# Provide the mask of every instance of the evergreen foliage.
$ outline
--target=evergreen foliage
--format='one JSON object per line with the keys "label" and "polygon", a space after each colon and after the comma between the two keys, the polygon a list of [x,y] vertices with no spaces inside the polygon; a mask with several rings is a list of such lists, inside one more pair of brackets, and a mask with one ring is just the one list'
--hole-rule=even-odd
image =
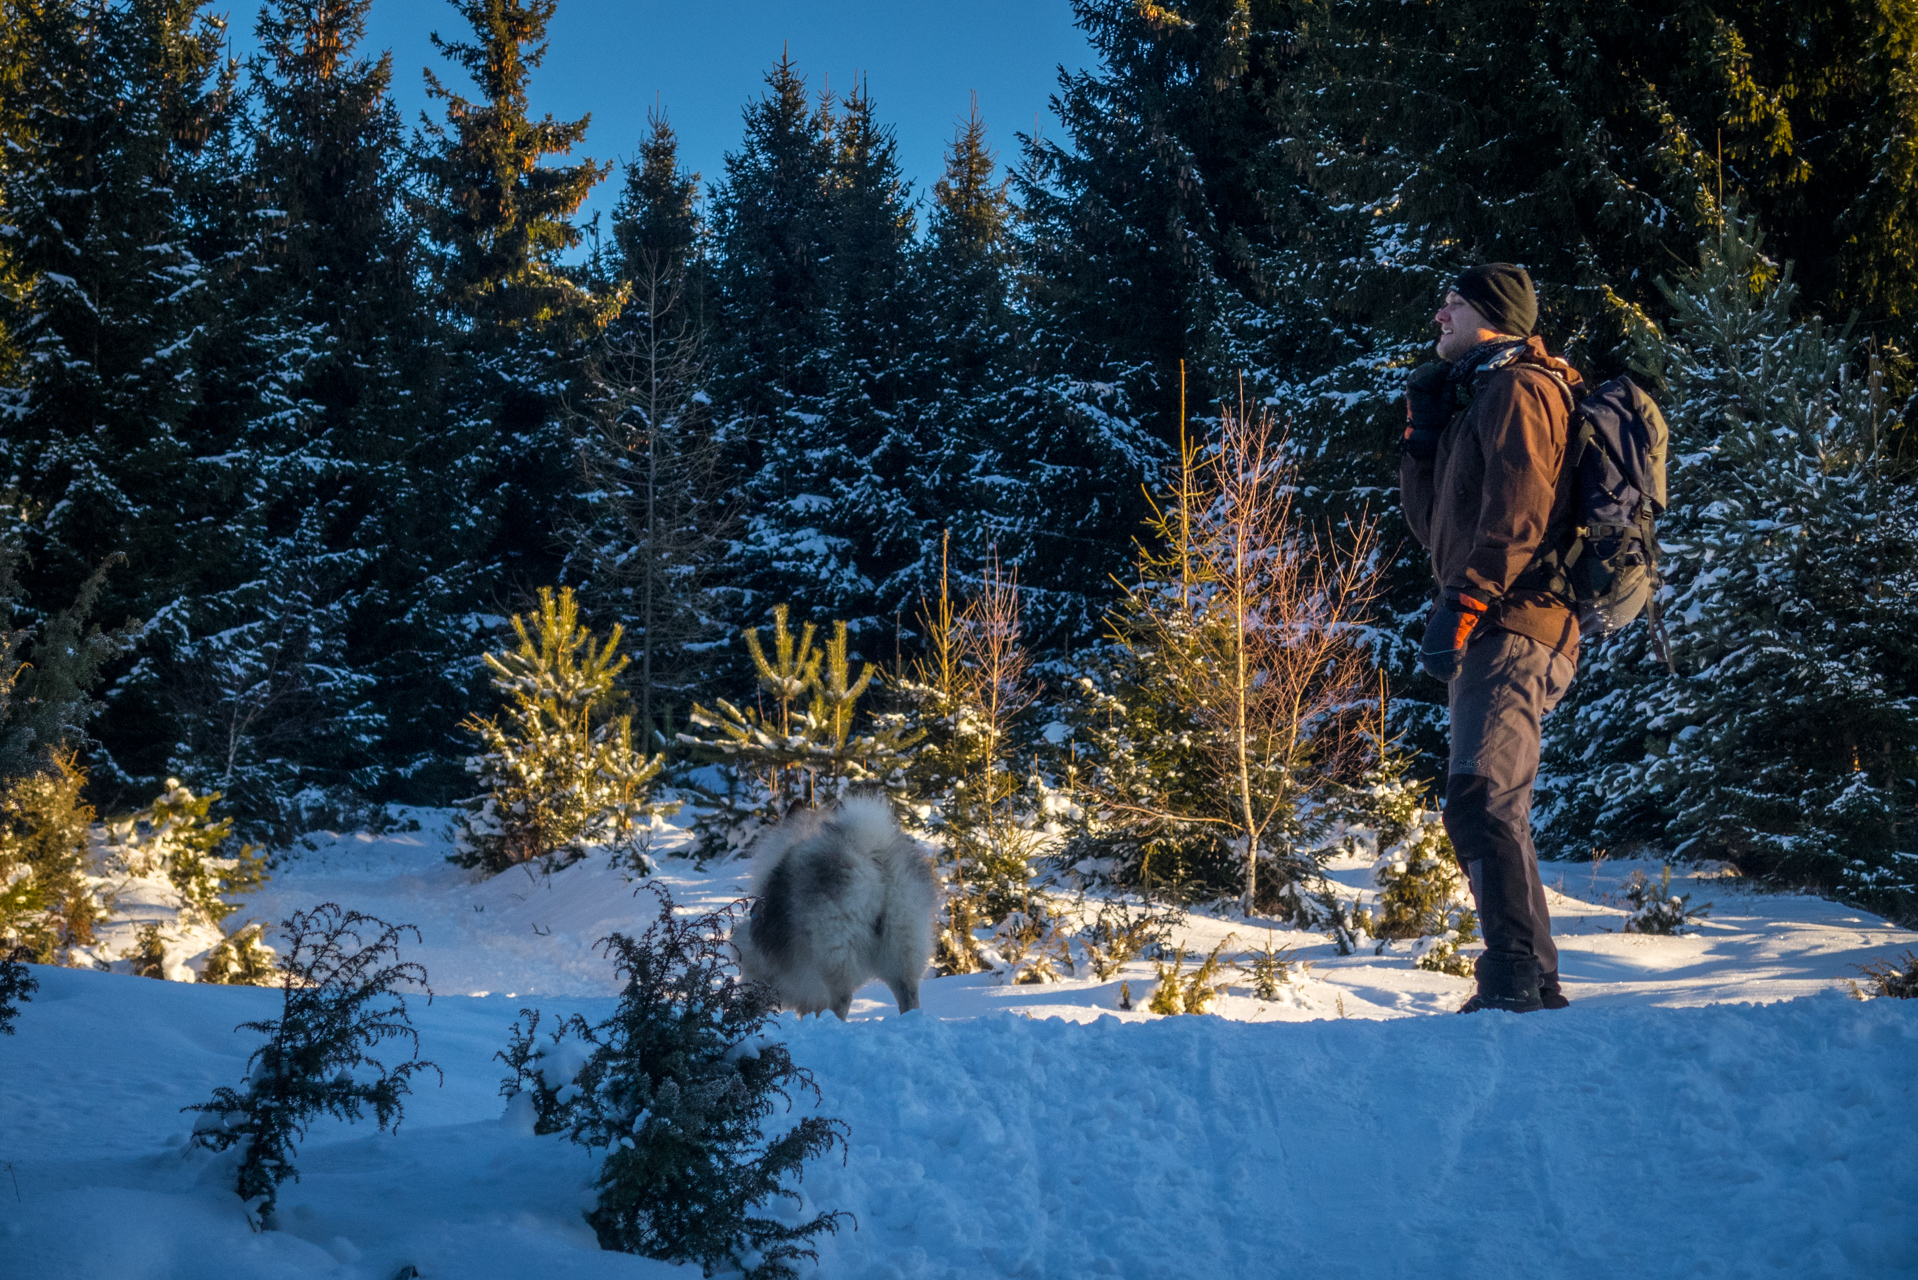
{"label": "evergreen foliage", "polygon": [[277,952],[265,943],[263,926],[255,922],[227,936],[208,953],[198,981],[214,984],[267,986],[276,984],[278,972],[276,965]]}
{"label": "evergreen foliage", "polygon": [[[1518,260],[1540,281],[1546,338],[1592,373],[1669,371],[1678,443],[1670,540],[1680,678],[1641,665],[1642,636],[1589,646],[1574,703],[1554,717],[1541,834],[1548,846],[1659,844],[1903,914],[1914,900],[1911,661],[1895,619],[1913,592],[1909,337],[1918,284],[1913,15],[1894,7],[1703,0],[1673,9],[1478,0],[1302,6],[1271,0],[1076,0],[1096,64],[1060,80],[1057,133],[1034,131],[1002,167],[976,107],[958,122],[941,176],[916,200],[871,87],[821,95],[782,57],[703,211],[663,114],[651,121],[603,245],[576,217],[606,167],[573,156],[586,126],[531,109],[555,0],[460,0],[461,33],[437,46],[474,89],[428,74],[436,118],[403,140],[386,58],[363,49],[369,0],[267,0],[255,56],[235,65],[203,0],[18,4],[0,29],[0,506],[0,777],[47,771],[57,750],[85,748],[95,804],[125,812],[173,779],[222,797],[241,836],[273,844],[387,802],[447,804],[463,792],[461,724],[489,711],[477,640],[538,582],[573,582],[597,626],[631,637],[639,756],[675,740],[693,703],[710,708],[701,753],[746,744],[763,781],[892,776],[890,729],[930,730],[913,772],[934,823],[993,813],[1004,849],[1066,816],[1072,865],[1183,898],[1285,888],[1331,811],[1272,771],[1223,811],[1216,704],[1180,682],[1218,658],[1216,626],[1156,627],[1132,554],[1161,472],[1221,402],[1289,424],[1290,500],[1307,521],[1380,506],[1404,372],[1427,345],[1429,306],[1462,264]],[[1073,707],[1074,742],[1046,768],[1110,803],[1021,783],[1033,715],[984,766],[949,690],[905,673],[947,641],[917,608],[945,579],[957,599],[979,597],[996,564],[1019,581],[1020,646]],[[822,727],[805,763],[743,711],[761,672],[720,640],[784,600],[801,616],[845,619],[843,681],[821,666]],[[1365,645],[1394,672],[1430,584],[1405,549],[1377,561],[1386,607]],[[844,729],[889,629],[900,661],[884,717]],[[1795,265],[1789,281],[1719,236],[1741,207]],[[955,896],[951,939],[1039,913],[1005,893],[990,905]],[[1443,712],[1414,689],[1390,704],[1428,767]],[[1666,292],[1658,281],[1702,237],[1726,263]],[[1322,916],[1303,887],[1264,907]],[[809,692],[774,710],[813,733]],[[140,630],[88,631],[92,617],[150,619]],[[1173,546],[1163,524],[1142,535],[1152,556]],[[1844,335],[1809,321],[1857,311]],[[727,817],[767,800],[745,785]],[[1384,515],[1380,545],[1410,547]]]}
{"label": "evergreen foliage", "polygon": [[676,138],[663,115],[654,114],[637,164],[631,166],[614,220],[620,278],[630,297],[625,310],[582,362],[579,397],[572,416],[588,492],[572,538],[587,581],[581,593],[598,608],[629,620],[636,662],[630,678],[645,741],[670,741],[672,712],[689,704],[712,661],[712,641],[723,633],[718,573],[738,517],[710,420],[704,229],[695,204],[698,177],[679,168]]}
{"label": "evergreen foliage", "polygon": [[[0,248],[19,287],[0,298],[3,323],[22,353],[16,384],[0,392],[8,427],[0,441],[0,469],[24,519],[26,607],[43,617],[85,594],[109,617],[151,616],[185,592],[224,587],[244,566],[246,469],[223,425],[197,413],[209,324],[217,312],[216,271],[194,248],[200,154],[233,109],[230,79],[215,74],[224,35],[197,0],[142,0],[128,5],[49,4],[18,12],[40,43],[20,89],[21,130],[0,180],[10,231]],[[116,698],[105,733],[137,758],[148,744],[146,707]],[[95,770],[113,784],[127,781],[115,752],[94,752]],[[89,587],[96,568],[115,555],[127,556],[126,570]]]}
{"label": "evergreen foliage", "polygon": [[1912,762],[1918,755],[1918,682],[1907,609],[1918,558],[1918,498],[1890,448],[1894,415],[1878,370],[1847,334],[1792,316],[1792,279],[1761,255],[1746,225],[1734,220],[1700,248],[1701,267],[1670,287],[1674,332],[1656,348],[1671,366],[1672,517],[1662,529],[1673,673],[1651,661],[1644,631],[1629,630],[1588,657],[1574,704],[1549,721],[1547,845],[1571,853],[1665,841],[1676,857],[1729,859],[1745,874],[1822,889],[1907,918],[1918,901],[1918,828]]}
{"label": "evergreen foliage", "polygon": [[1044,783],[1020,776],[1011,758],[1020,744],[1021,720],[1039,693],[1024,644],[1020,587],[1014,575],[990,558],[970,598],[955,610],[942,546],[939,597],[924,604],[919,623],[929,655],[893,682],[893,696],[902,709],[885,717],[924,736],[905,772],[910,790],[925,813],[925,829],[940,844],[945,888],[938,961],[941,972],[966,973],[989,967],[973,935],[976,928],[1002,925],[1013,912],[1036,915],[1030,881],[1043,836],[1031,789]]}
{"label": "evergreen foliage", "polygon": [[424,300],[413,284],[419,265],[399,209],[401,146],[387,58],[361,58],[366,0],[275,0],[258,14],[259,52],[249,60],[247,117],[215,132],[201,167],[199,250],[215,267],[218,300],[196,415],[219,430],[246,482],[235,573],[160,610],[127,689],[169,733],[142,749],[142,774],[178,776],[220,789],[246,833],[283,843],[315,820],[352,813],[392,778],[390,708],[408,706],[417,666],[399,680],[373,637],[390,642],[394,609],[382,586],[414,590],[418,577],[389,577],[401,555],[436,554],[407,525],[437,490],[424,434]]}
{"label": "evergreen foliage", "polygon": [[[471,29],[468,40],[434,38],[436,49],[470,76],[479,96],[469,101],[428,72],[427,96],[444,104],[444,120],[427,122],[413,150],[416,185],[408,205],[426,237],[438,338],[446,348],[438,447],[448,466],[437,478],[447,490],[431,507],[446,516],[452,548],[430,585],[444,593],[428,612],[435,671],[460,672],[470,643],[475,606],[486,599],[511,598],[561,576],[561,528],[570,520],[578,474],[562,404],[586,345],[616,316],[624,300],[619,288],[600,288],[560,262],[584,237],[572,219],[593,186],[611,170],[590,160],[559,163],[583,138],[590,116],[566,122],[530,114],[530,80],[543,59],[555,0],[463,0],[456,7]],[[465,688],[442,688],[431,721],[445,733],[455,713],[476,701]],[[452,734],[421,747],[444,760]]]}
{"label": "evergreen foliage", "polygon": [[1660,880],[1655,884],[1641,871],[1634,871],[1623,889],[1626,905],[1631,909],[1622,928],[1625,933],[1679,935],[1710,911],[1711,903],[1695,908],[1689,906],[1690,895],[1673,895],[1670,891],[1671,869],[1668,863],[1663,867]]}
{"label": "evergreen foliage", "polygon": [[0,1034],[12,1035],[17,1032],[14,1025],[20,1013],[19,1005],[30,1001],[33,992],[38,989],[38,981],[26,967],[24,949],[14,949],[0,956]]}
{"label": "evergreen foliage", "polygon": [[1183,972],[1185,953],[1182,948],[1173,948],[1173,962],[1169,967],[1161,960],[1157,965],[1157,985],[1148,1005],[1148,1011],[1166,1015],[1206,1013],[1226,984],[1221,976],[1223,969],[1220,957],[1225,948],[1233,939],[1233,935],[1226,935],[1189,975]]}
{"label": "evergreen foliage", "polygon": [[1311,968],[1311,961],[1298,961],[1293,953],[1284,948],[1274,946],[1269,928],[1265,946],[1249,950],[1251,961],[1239,967],[1250,977],[1253,997],[1266,1002],[1274,1002],[1293,980],[1293,968],[1296,964],[1301,974]]}
{"label": "evergreen foliage", "polygon": [[836,1232],[846,1214],[832,1210],[792,1224],[766,1214],[769,1201],[803,1202],[785,1183],[802,1175],[804,1162],[847,1142],[844,1123],[813,1115],[769,1140],[764,1130],[778,1097],[790,1106],[795,1088],[818,1092],[809,1074],[794,1064],[785,1045],[763,1036],[777,1008],[770,990],[738,980],[727,940],[735,910],[678,916],[669,892],[654,884],[659,915],[637,938],[617,933],[601,942],[625,983],[617,1010],[604,1022],[590,1026],[576,1016],[552,1035],[551,1048],[591,1045],[585,1060],[550,1074],[544,1068],[567,1057],[536,1048],[537,1013],[501,1056],[516,1074],[504,1084],[509,1093],[531,1093],[544,1131],[564,1130],[575,1141],[604,1154],[596,1177],[598,1203],[587,1215],[603,1247],[676,1262],[699,1262],[708,1274],[729,1267],[757,1280],[796,1276],[796,1260],[817,1257],[810,1241],[822,1231]]}
{"label": "evergreen foliage", "polygon": [[1378,856],[1371,873],[1380,895],[1365,928],[1371,936],[1388,941],[1412,941],[1417,967],[1464,977],[1472,974],[1471,962],[1458,949],[1478,939],[1476,914],[1469,905],[1468,887],[1438,813],[1425,807],[1425,788],[1405,777],[1406,762],[1398,759],[1380,769],[1363,796],[1363,811],[1375,823]]}
{"label": "evergreen foliage", "polygon": [[217,925],[242,906],[224,901],[225,896],[257,888],[266,879],[265,860],[253,845],[243,845],[229,855],[221,852],[232,837],[233,818],[210,819],[211,807],[221,799],[219,792],[196,796],[176,779],[167,779],[167,790],[146,808],[122,820],[105,824],[107,846],[135,876],[163,873],[181,895],[187,916],[207,925]]}
{"label": "evergreen foliage", "polygon": [[593,299],[557,268],[557,255],[578,245],[582,235],[569,219],[607,171],[590,161],[572,165],[546,165],[547,156],[568,154],[584,137],[590,117],[564,122],[529,116],[529,80],[546,55],[546,27],[557,7],[556,0],[461,0],[455,6],[473,31],[470,42],[432,37],[435,49],[468,73],[482,97],[473,102],[448,89],[434,72],[425,73],[428,97],[445,103],[446,123],[427,123],[424,147],[416,160],[426,190],[415,209],[438,248],[437,277],[444,304],[485,340],[496,340],[513,331],[596,327],[612,310],[610,299]]}
{"label": "evergreen foliage", "polygon": [[47,769],[61,751],[77,751],[87,740],[85,724],[102,708],[90,695],[105,666],[131,645],[135,627],[131,624],[109,633],[87,620],[115,558],[109,558],[82,584],[76,601],[38,626],[14,626],[15,611],[21,589],[15,573],[20,552],[0,535],[0,780]]}
{"label": "evergreen foliage", "polygon": [[[211,1101],[183,1108],[201,1113],[194,1130],[194,1144],[216,1151],[241,1149],[235,1190],[264,1226],[272,1227],[279,1186],[290,1177],[297,1181],[297,1144],[321,1115],[356,1123],[370,1106],[381,1131],[398,1127],[413,1075],[438,1068],[417,1056],[418,1038],[407,1013],[405,987],[430,993],[422,966],[399,960],[399,943],[406,933],[420,940],[413,926],[395,925],[328,903],[290,917],[280,926],[288,944],[279,965],[284,1004],[280,1018],[242,1023],[238,1029],[260,1033],[268,1039],[250,1055],[248,1079],[238,1088],[219,1086]],[[390,1066],[372,1054],[387,1040],[411,1047],[411,1056]]]}
{"label": "evergreen foliage", "polygon": [[23,950],[37,963],[67,963],[74,948],[95,943],[95,929],[108,913],[91,878],[91,830],[96,814],[81,796],[88,777],[73,752],[54,752],[44,769],[6,779],[0,786],[0,947]]}
{"label": "evergreen foliage", "polygon": [[1099,981],[1105,981],[1118,974],[1124,966],[1150,950],[1165,952],[1170,946],[1171,931],[1183,922],[1183,914],[1175,910],[1169,911],[1119,896],[1101,898],[1099,909],[1091,921],[1085,923],[1075,938],[1083,954]]}
{"label": "evergreen foliage", "polygon": [[842,797],[851,786],[863,783],[895,788],[903,786],[907,756],[924,731],[891,724],[870,725],[865,733],[855,732],[855,711],[877,674],[869,662],[853,678],[848,624],[835,621],[833,635],[823,650],[813,644],[816,626],[808,621],[796,636],[789,627],[789,606],[782,604],[773,609],[773,652],[769,659],[756,627],[742,633],[762,690],[775,710],[716,700],[716,711],[695,703],[690,723],[710,733],[705,739],[683,732],[678,739],[700,759],[728,763],[747,793],[726,804],[735,821],[757,813],[776,819],[797,805],[820,806]]}
{"label": "evergreen foliage", "polygon": [[617,624],[603,643],[579,622],[577,601],[570,588],[540,588],[538,612],[513,618],[517,649],[485,656],[495,687],[510,698],[505,720],[473,717],[465,726],[480,739],[485,751],[468,762],[484,791],[466,806],[454,861],[493,873],[521,863],[544,859],[548,866],[564,865],[584,855],[590,844],[628,850],[652,815],[674,812],[677,804],[651,804],[646,797],[664,765],[663,753],[648,757],[634,746],[630,713],[612,714],[620,698],[615,682],[631,659],[618,651],[622,633]]}
{"label": "evergreen foliage", "polygon": [[714,197],[716,318],[721,335],[721,430],[743,479],[744,521],[734,559],[750,601],[769,599],[794,602],[802,612],[847,617],[856,634],[879,633],[910,597],[887,584],[926,544],[913,512],[901,505],[902,484],[916,458],[909,418],[911,356],[918,344],[909,255],[917,216],[897,163],[895,142],[863,87],[840,102],[825,94],[813,105],[797,68],[784,56],[767,78],[768,93],[746,109],[743,146],[726,157],[726,176]]}

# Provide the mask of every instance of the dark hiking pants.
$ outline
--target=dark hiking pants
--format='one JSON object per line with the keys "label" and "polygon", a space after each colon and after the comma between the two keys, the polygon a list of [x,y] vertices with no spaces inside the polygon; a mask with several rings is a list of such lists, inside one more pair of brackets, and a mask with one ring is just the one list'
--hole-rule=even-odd
{"label": "dark hiking pants", "polygon": [[1528,819],[1540,756],[1541,720],[1564,696],[1576,672],[1576,660],[1528,637],[1486,628],[1468,645],[1461,672],[1449,687],[1451,749],[1443,821],[1471,886],[1489,958],[1518,963],[1534,960],[1547,988],[1556,985],[1558,958]]}

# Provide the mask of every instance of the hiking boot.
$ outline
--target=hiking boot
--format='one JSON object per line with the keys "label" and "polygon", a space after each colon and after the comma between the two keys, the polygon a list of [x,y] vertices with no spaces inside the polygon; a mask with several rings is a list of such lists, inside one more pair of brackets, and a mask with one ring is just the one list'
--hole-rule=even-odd
{"label": "hiking boot", "polygon": [[1542,1008],[1548,1010],[1568,1009],[1570,1001],[1564,996],[1556,973],[1540,974],[1539,993]]}
{"label": "hiking boot", "polygon": [[1546,1007],[1541,997],[1536,960],[1504,960],[1487,955],[1480,957],[1476,965],[1478,992],[1459,1010],[1462,1014],[1488,1009],[1519,1013],[1534,1012]]}

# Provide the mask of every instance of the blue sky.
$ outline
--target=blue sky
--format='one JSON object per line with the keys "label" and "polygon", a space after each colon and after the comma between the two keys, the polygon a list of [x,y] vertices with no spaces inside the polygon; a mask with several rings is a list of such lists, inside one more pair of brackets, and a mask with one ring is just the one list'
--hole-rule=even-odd
{"label": "blue sky", "polygon": [[[1056,128],[1047,105],[1060,64],[1079,69],[1092,59],[1066,0],[734,0],[725,3],[646,0],[559,0],[546,60],[531,84],[534,111],[571,119],[590,111],[593,118],[583,153],[601,161],[631,157],[656,101],[665,108],[681,141],[683,163],[701,172],[706,185],[721,174],[723,153],[739,146],[742,106],[763,91],[763,75],[786,46],[812,89],[848,86],[863,74],[883,118],[896,127],[902,165],[922,197],[940,173],[942,153],[975,92],[1002,164],[1016,159],[1015,131]],[[460,72],[447,66],[429,44],[429,32],[459,39],[468,29],[447,0],[374,0],[369,19],[368,45],[394,54],[394,94],[410,130],[426,106],[421,69],[432,65],[455,91],[471,91]],[[232,10],[235,52],[251,50],[254,7]],[[598,188],[585,211],[612,210],[618,171]]]}

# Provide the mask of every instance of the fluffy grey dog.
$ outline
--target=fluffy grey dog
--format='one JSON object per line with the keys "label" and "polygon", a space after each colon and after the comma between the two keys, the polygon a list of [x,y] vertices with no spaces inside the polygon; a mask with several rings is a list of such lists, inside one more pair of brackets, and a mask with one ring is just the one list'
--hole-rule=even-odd
{"label": "fluffy grey dog", "polygon": [[797,812],[756,842],[751,879],[757,902],[733,938],[742,976],[774,987],[782,1005],[805,1014],[830,1009],[844,1021],[856,989],[874,976],[888,985],[902,1013],[919,1007],[919,981],[931,957],[939,886],[931,863],[898,828],[883,797],[864,797],[847,800],[832,812]]}

